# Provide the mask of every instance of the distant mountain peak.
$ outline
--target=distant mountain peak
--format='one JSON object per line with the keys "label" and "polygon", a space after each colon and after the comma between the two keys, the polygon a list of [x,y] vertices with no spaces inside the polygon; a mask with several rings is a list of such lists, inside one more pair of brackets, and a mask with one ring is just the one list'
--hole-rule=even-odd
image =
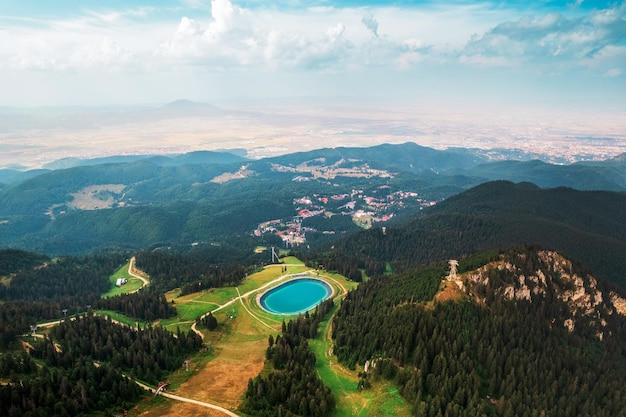
{"label": "distant mountain peak", "polygon": [[218,110],[218,107],[208,103],[197,102],[185,99],[180,99],[166,104],[161,107],[163,109],[172,110],[205,109],[203,110],[210,109]]}
{"label": "distant mountain peak", "polygon": [[197,104],[199,103],[190,100],[184,99],[179,99],[168,103],[161,107],[175,107],[193,105]]}

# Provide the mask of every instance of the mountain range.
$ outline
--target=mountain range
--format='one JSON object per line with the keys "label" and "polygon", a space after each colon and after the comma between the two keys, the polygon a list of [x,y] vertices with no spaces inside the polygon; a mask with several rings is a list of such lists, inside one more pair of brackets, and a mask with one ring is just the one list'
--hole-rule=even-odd
{"label": "mountain range", "polygon": [[[50,254],[85,253],[104,247],[142,248],[157,245],[189,245],[193,243],[230,244],[238,239],[254,246],[248,238],[259,224],[268,221],[294,219],[302,209],[321,214],[318,218],[304,219],[301,225],[314,224],[310,229],[330,232],[323,236],[309,229],[308,243],[327,242],[334,231],[336,236],[359,231],[358,226],[343,222],[336,205],[326,202],[314,210],[309,206],[296,205],[295,200],[316,195],[325,201],[336,195],[363,196],[365,203],[353,211],[368,212],[374,195],[386,204],[395,192],[408,192],[418,196],[419,202],[410,198],[380,214],[398,221],[422,210],[426,205],[439,204],[456,195],[486,182],[501,180],[532,182],[542,187],[568,187],[581,192],[560,209],[554,201],[548,204],[556,213],[583,205],[590,194],[583,194],[582,190],[602,190],[614,192],[609,199],[620,200],[626,187],[626,162],[620,157],[602,162],[553,165],[538,161],[492,161],[475,150],[465,149],[437,150],[408,143],[400,145],[384,145],[368,148],[345,148],[323,149],[252,161],[231,152],[196,152],[182,155],[162,156],[147,155],[112,157],[87,160],[59,161],[59,165],[75,165],[69,168],[20,172],[9,170],[0,171],[0,227],[0,245],[38,251]],[[271,244],[282,244],[278,238],[265,235]],[[599,202],[604,207],[613,202]]]}
{"label": "mountain range", "polygon": [[557,250],[588,265],[601,277],[626,285],[622,272],[626,266],[623,255],[626,249],[626,194],[603,191],[580,191],[563,187],[551,189],[543,189],[529,183],[516,184],[505,181],[496,181],[483,184],[451,197],[413,217],[395,221],[386,228],[384,235],[380,228],[360,232],[335,244],[335,251],[353,257],[375,261],[379,264],[390,263],[394,269],[399,271],[432,261],[459,258],[479,251],[507,247],[518,244],[537,243]]}
{"label": "mountain range", "polygon": [[[280,326],[251,326],[244,339],[269,340],[261,375],[248,383],[243,408],[250,415],[312,414],[305,411],[319,408],[331,416],[343,386],[358,403],[374,396],[394,397],[386,413],[402,410],[418,416],[615,416],[624,414],[626,299],[626,165],[624,154],[608,161],[557,165],[536,161],[494,161],[480,151],[471,149],[436,150],[408,143],[367,148],[332,148],[251,161],[239,152],[200,152],[166,156],[144,155],[62,160],[36,171],[0,170],[0,249],[0,277],[0,394],[3,414],[23,415],[32,410],[62,415],[130,407],[142,400],[140,391],[125,374],[156,384],[175,372],[183,379],[181,364],[206,363],[232,347],[222,343],[244,326],[254,302],[235,311],[234,296],[250,277],[270,260],[268,246],[284,248],[307,264],[283,266],[283,272],[316,269],[345,291],[339,305],[299,317],[282,325],[282,335],[271,334]],[[133,265],[150,275],[150,287],[119,297],[102,298],[111,288],[121,264],[130,275]],[[217,305],[234,307],[216,314],[222,320],[216,333],[196,329]],[[25,343],[27,333],[43,321],[60,320],[39,342]],[[136,328],[94,315],[92,309],[116,310],[116,317],[136,323]],[[171,317],[173,325],[186,324],[193,330],[169,334],[159,323]],[[332,364],[333,372],[319,372],[317,361]],[[313,400],[322,390],[331,401]],[[284,378],[287,372],[280,359],[289,362],[289,383]],[[206,352],[205,336],[217,349]],[[155,320],[139,328],[138,320]],[[315,338],[310,352],[306,338]],[[187,103],[173,103],[184,111]]]}

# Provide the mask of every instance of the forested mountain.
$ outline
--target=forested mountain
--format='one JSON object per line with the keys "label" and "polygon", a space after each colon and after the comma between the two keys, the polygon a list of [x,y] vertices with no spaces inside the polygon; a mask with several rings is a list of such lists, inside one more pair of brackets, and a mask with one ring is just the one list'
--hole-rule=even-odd
{"label": "forested mountain", "polygon": [[[144,290],[138,293],[102,299],[100,295],[111,287],[109,276],[127,260],[121,255],[49,258],[42,255],[9,249],[0,251],[0,359],[0,414],[8,416],[36,415],[41,416],[59,416],[84,415],[95,412],[113,414],[128,408],[141,397],[143,390],[121,372],[155,384],[180,366],[181,361],[201,348],[202,338],[192,331],[172,333],[160,327],[131,328],[114,323],[108,318],[92,316],[92,307],[118,311],[132,317],[148,321],[173,316],[175,310],[162,293]],[[41,331],[45,336],[36,340],[22,338],[35,324],[52,319],[64,319],[55,327]],[[87,310],[89,314],[77,315]]]}
{"label": "forested mountain", "polygon": [[[495,179],[533,182],[542,186],[567,186],[579,189],[626,191],[626,162],[619,158],[599,163],[583,163],[561,166],[535,161],[509,161],[491,162],[481,151],[457,148],[442,151],[406,143],[398,145],[385,144],[368,148],[345,148],[323,149],[258,160],[249,160],[228,152],[200,152],[171,156],[127,156],[85,160],[59,161],[59,165],[69,168],[18,174],[11,170],[0,177],[0,221],[0,246],[19,248],[53,255],[78,254],[118,247],[137,249],[162,245],[190,245],[195,242],[218,244],[234,242],[243,250],[249,251],[259,244],[281,244],[280,239],[266,235],[248,240],[259,224],[278,219],[284,222],[302,220],[309,245],[324,245],[338,236],[352,233],[359,228],[334,216],[339,206],[344,207],[348,200],[333,205],[333,196],[349,196],[350,200],[363,199],[363,204],[343,214],[368,213],[377,221],[407,216],[430,204],[434,204],[484,182]],[[308,199],[315,202],[315,196],[325,202],[314,209],[298,205],[296,201]],[[396,193],[415,196],[393,206],[391,199]],[[317,218],[300,215],[304,207]],[[377,210],[382,205],[388,206],[386,211]]]}
{"label": "forested mountain", "polygon": [[491,180],[506,180],[514,182],[531,182],[543,188],[549,188],[563,186],[583,190],[626,191],[626,163],[612,160],[599,165],[594,163],[582,162],[569,165],[555,165],[536,160],[532,161],[504,161],[478,165],[459,172],[466,175]]}
{"label": "forested mountain", "polygon": [[21,171],[13,169],[0,169],[0,190],[7,187],[12,184],[16,184],[28,179],[48,172],[48,170],[40,169],[25,171]]}
{"label": "forested mountain", "polygon": [[[122,155],[87,159],[71,158],[64,158],[45,165],[44,168],[48,170],[54,170],[70,168],[80,166],[89,166],[107,164],[131,163],[143,160],[161,166],[176,166],[194,164],[226,164],[244,162],[248,160],[244,157],[234,154],[237,150],[226,152],[198,151],[177,155],[158,156],[152,155]],[[0,169],[0,178],[2,178],[2,172]]]}
{"label": "forested mountain", "polygon": [[[30,346],[29,355],[22,354],[16,357],[13,353],[4,354],[0,359],[0,377],[11,377],[10,381],[0,385],[0,411],[7,416],[35,415],[40,416],[68,416],[127,409],[140,398],[143,390],[124,374],[155,384],[180,365],[183,360],[201,347],[202,339],[194,332],[172,334],[161,327],[132,328],[113,323],[110,319],[87,314],[71,320],[67,319],[52,329],[50,335]],[[37,366],[32,358],[38,359]]]}
{"label": "forested mountain", "polygon": [[13,249],[0,249],[0,278],[8,276],[24,270],[31,270],[41,266],[50,261],[50,258],[44,255]]}
{"label": "forested mountain", "polygon": [[346,147],[328,148],[291,154],[267,159],[271,162],[289,165],[297,165],[308,161],[324,159],[323,164],[332,165],[340,161],[350,162],[354,164],[360,164],[364,162],[376,169],[396,170],[411,172],[420,172],[426,170],[431,170],[436,172],[471,167],[488,161],[488,158],[462,148],[454,148],[441,151],[408,142],[396,145],[386,144],[365,148],[356,147],[350,148]]}
{"label": "forested mountain", "polygon": [[609,289],[579,266],[554,252],[531,246],[498,253],[494,252],[460,260],[457,275],[438,288],[439,281],[447,275],[445,264],[431,268],[408,271],[404,274],[371,279],[349,293],[333,321],[334,351],[341,362],[350,367],[365,367],[364,380],[383,377],[396,383],[417,416],[477,416],[482,415],[505,416],[557,415],[568,416],[621,416],[626,408],[621,391],[626,381],[625,334],[626,323],[623,294]]}
{"label": "forested mountain", "polygon": [[384,269],[385,263],[390,263],[394,271],[402,271],[408,268],[434,261],[462,257],[482,250],[502,248],[517,244],[538,243],[557,250],[586,264],[600,277],[626,286],[626,279],[623,273],[626,268],[626,214],[626,194],[600,191],[579,191],[567,188],[543,189],[528,183],[514,184],[503,180],[478,186],[422,211],[420,215],[408,220],[398,222],[386,228],[385,233],[379,228],[361,232],[334,244],[334,255],[352,259],[363,267],[368,263]]}
{"label": "forested mountain", "polygon": [[0,265],[3,271],[0,275],[0,348],[6,347],[20,335],[26,333],[31,325],[46,320],[56,319],[82,311],[99,299],[101,294],[110,288],[109,276],[127,260],[124,256],[111,254],[95,256],[75,257],[63,257],[52,260],[45,256],[11,249],[0,250]]}

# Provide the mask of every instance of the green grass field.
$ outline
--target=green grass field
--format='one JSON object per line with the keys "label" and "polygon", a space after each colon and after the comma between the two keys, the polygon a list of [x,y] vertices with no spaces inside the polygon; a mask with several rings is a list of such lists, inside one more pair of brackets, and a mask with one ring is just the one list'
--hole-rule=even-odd
{"label": "green grass field", "polygon": [[94,310],[94,314],[106,316],[111,317],[112,320],[119,322],[123,324],[131,327],[135,327],[138,325],[142,328],[146,326],[147,322],[140,320],[109,310]]}
{"label": "green grass field", "polygon": [[[111,284],[111,288],[107,293],[102,294],[101,298],[106,298],[123,294],[126,294],[138,290],[144,284],[141,280],[130,275],[128,272],[130,260],[118,269],[114,274],[109,277],[109,280]],[[118,287],[115,285],[118,278],[125,278],[129,281],[125,285]]]}
{"label": "green grass field", "polygon": [[[399,394],[396,388],[389,383],[382,381],[376,381],[368,390],[361,391],[357,390],[358,380],[358,370],[351,371],[339,364],[334,356],[330,354],[332,343],[330,336],[330,319],[321,322],[318,337],[308,342],[317,359],[316,364],[317,371],[326,386],[330,388],[337,400],[337,410],[333,416],[339,417],[358,416],[372,416],[383,417],[400,416],[411,416],[410,408]],[[330,314],[330,318],[339,307],[336,306]]]}
{"label": "green grass field", "polygon": [[[283,260],[286,265],[272,265],[247,277],[239,287],[214,288],[180,297],[180,289],[165,294],[168,301],[174,301],[178,316],[158,322],[173,333],[178,328],[183,331],[189,331],[196,318],[216,309],[215,315],[220,325],[217,332],[211,332],[201,328],[207,348],[192,358],[193,367],[188,371],[182,368],[170,376],[174,386],[180,387],[182,394],[187,390],[192,397],[194,391],[189,385],[198,374],[222,367],[232,367],[237,358],[254,357],[263,357],[268,335],[278,335],[283,320],[288,320],[293,317],[273,314],[262,309],[256,301],[261,293],[289,279],[291,274],[296,274],[311,270],[297,259],[290,257]],[[333,289],[336,306],[328,319],[322,323],[318,338],[309,342],[317,358],[317,370],[324,383],[331,389],[337,400],[336,417],[359,416],[410,416],[410,408],[402,398],[395,387],[385,381],[374,381],[371,388],[361,392],[357,388],[358,370],[352,371],[341,366],[331,354],[332,344],[330,337],[330,319],[347,291],[356,287],[356,283],[349,281],[340,275],[321,271],[320,278],[325,280]],[[131,279],[137,282],[137,289],[142,282],[128,275],[128,263],[110,277],[113,287],[117,278],[128,278],[130,283],[121,288],[114,288],[102,296],[109,296],[130,291]],[[126,325],[135,326],[137,321],[114,312],[99,311]],[[241,295],[249,294],[225,308],[218,308],[238,297],[237,289]],[[316,270],[310,275],[318,276]]]}

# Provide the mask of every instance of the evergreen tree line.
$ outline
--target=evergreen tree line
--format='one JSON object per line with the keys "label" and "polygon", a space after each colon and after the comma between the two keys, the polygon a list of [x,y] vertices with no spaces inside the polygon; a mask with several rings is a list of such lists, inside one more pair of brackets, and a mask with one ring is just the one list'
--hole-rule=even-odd
{"label": "evergreen tree line", "polygon": [[[435,281],[435,274],[430,277],[419,274],[404,274],[383,279],[372,279],[362,284],[345,298],[333,321],[334,351],[341,363],[352,368],[370,363],[367,373],[362,373],[364,378],[385,378],[395,382],[404,398],[412,405],[415,416],[625,416],[626,398],[622,394],[626,379],[626,320],[617,314],[608,316],[602,342],[581,316],[576,316],[576,328],[570,333],[562,324],[566,318],[573,317],[568,307],[551,292],[529,300],[508,301],[493,296],[485,306],[466,300],[451,302],[436,302],[433,307],[425,303],[435,294],[427,283],[421,293],[417,289],[417,281]],[[541,266],[530,248],[522,266],[522,273],[535,273]],[[494,286],[500,285],[497,281],[511,278],[501,275],[493,278]]]}
{"label": "evergreen tree line", "polygon": [[137,402],[143,391],[137,384],[122,375],[109,364],[96,365],[87,358],[81,357],[67,368],[40,366],[27,354],[23,353],[17,356],[6,352],[0,359],[0,377],[9,379],[8,383],[0,384],[0,415],[11,417],[47,416],[66,417],[88,414],[97,411],[107,410],[113,412],[127,409]]}
{"label": "evergreen tree line", "polygon": [[167,302],[164,294],[145,290],[141,290],[131,294],[124,294],[117,296],[96,300],[93,304],[94,309],[112,310],[123,314],[127,316],[146,321],[153,321],[157,319],[165,319],[176,315],[176,309],[172,304]]}
{"label": "evergreen tree line", "polygon": [[249,380],[245,396],[243,412],[260,417],[279,416],[303,416],[322,417],[331,415],[335,410],[336,402],[329,388],[325,386],[315,370],[316,359],[314,353],[310,350],[307,339],[316,337],[319,323],[333,307],[333,300],[327,300],[319,305],[315,312],[311,315],[306,314],[290,321],[282,326],[282,334],[274,338],[270,334],[266,356],[266,365],[271,364],[272,370],[265,375],[259,375],[253,380]]}
{"label": "evergreen tree line", "polygon": [[84,356],[92,361],[108,362],[116,369],[123,370],[133,377],[155,384],[160,381],[170,372],[180,367],[184,360],[202,346],[202,338],[191,330],[186,334],[180,331],[174,334],[159,326],[150,326],[134,328],[114,323],[110,318],[86,314],[78,317],[74,320],[65,320],[51,330],[49,339],[40,342],[35,345],[34,356],[46,361],[50,366],[70,368],[72,363]]}
{"label": "evergreen tree line", "polygon": [[0,348],[5,348],[15,341],[17,337],[30,331],[30,326],[42,321],[61,317],[63,315],[62,311],[63,307],[58,303],[48,302],[35,302],[13,301],[0,304]]}
{"label": "evergreen tree line", "polygon": [[236,286],[244,279],[246,275],[254,271],[256,266],[243,266],[241,261],[236,257],[231,260],[224,261],[218,252],[213,253],[201,252],[189,254],[168,253],[159,251],[143,252],[136,255],[136,262],[138,267],[150,275],[151,279],[151,286],[157,291],[164,292],[181,286],[183,295],[208,289],[226,286]]}
{"label": "evergreen tree line", "polygon": [[365,268],[365,263],[358,259],[345,253],[337,254],[332,252],[328,253],[323,252],[317,253],[308,253],[294,252],[293,254],[303,260],[308,267],[325,270],[338,273],[355,282],[361,282],[363,277],[360,268]]}
{"label": "evergreen tree line", "polygon": [[[12,271],[10,277],[0,288],[0,341],[0,347],[7,347],[19,335],[28,332],[31,325],[41,321],[61,318],[68,314],[72,315],[85,310],[87,305],[91,305],[100,299],[100,294],[107,291],[110,286],[109,277],[124,261],[122,255],[73,257],[63,257],[49,262],[45,256],[14,250],[0,251],[0,257],[6,269]],[[18,259],[13,261],[13,256]]]}
{"label": "evergreen tree line", "polygon": [[27,269],[31,269],[44,264],[50,262],[50,258],[44,255],[28,252],[16,249],[2,249],[0,252],[0,277],[15,273]]}
{"label": "evergreen tree line", "polygon": [[96,256],[74,257],[67,256],[58,259],[40,267],[23,269],[13,275],[8,285],[0,286],[0,300],[49,301],[67,304],[66,308],[77,305],[82,305],[87,301],[93,301],[94,297],[98,297],[110,287],[109,277],[125,260],[120,256]]}

